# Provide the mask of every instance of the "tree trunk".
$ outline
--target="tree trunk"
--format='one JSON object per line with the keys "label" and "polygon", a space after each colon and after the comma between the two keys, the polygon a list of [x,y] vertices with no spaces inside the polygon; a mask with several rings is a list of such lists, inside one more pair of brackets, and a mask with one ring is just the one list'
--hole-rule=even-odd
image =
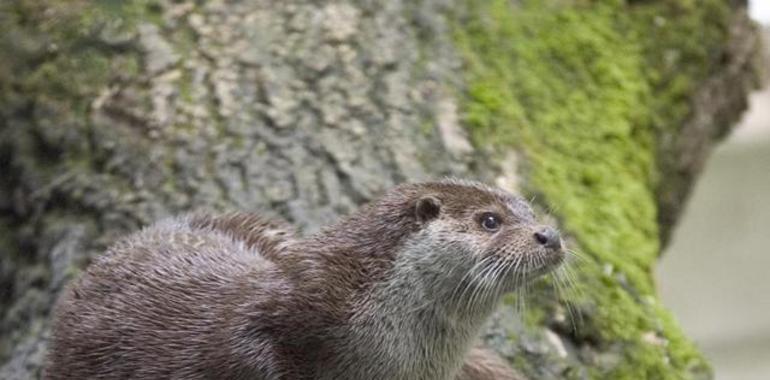
{"label": "tree trunk", "polygon": [[569,237],[569,246],[586,258],[570,265],[577,285],[563,293],[549,280],[537,283],[526,297],[526,308],[517,315],[514,305],[524,302],[511,297],[493,320],[484,339],[529,378],[710,378],[709,366],[658,301],[650,272],[709,149],[745,109],[746,95],[756,81],[757,34],[741,1],[716,0],[580,1],[365,0],[337,1],[135,1],[113,2],[15,0],[0,3],[0,277],[0,379],[36,378],[45,353],[49,310],[63,286],[112,241],[159,218],[193,209],[260,210],[285,217],[309,233],[398,183],[447,175],[476,178],[533,196],[539,209],[557,219]]}

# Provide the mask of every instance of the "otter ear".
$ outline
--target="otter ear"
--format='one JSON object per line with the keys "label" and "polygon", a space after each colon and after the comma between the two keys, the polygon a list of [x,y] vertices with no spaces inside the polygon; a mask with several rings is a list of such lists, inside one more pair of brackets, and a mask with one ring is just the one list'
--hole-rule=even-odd
{"label": "otter ear", "polygon": [[415,214],[418,221],[422,223],[427,222],[438,217],[441,208],[441,204],[440,200],[433,196],[425,196],[418,199],[415,208]]}

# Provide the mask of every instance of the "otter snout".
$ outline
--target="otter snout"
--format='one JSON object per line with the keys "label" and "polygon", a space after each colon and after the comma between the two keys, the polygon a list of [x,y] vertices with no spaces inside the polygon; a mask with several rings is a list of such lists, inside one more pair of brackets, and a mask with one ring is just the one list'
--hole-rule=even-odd
{"label": "otter snout", "polygon": [[534,237],[537,242],[545,247],[545,248],[557,250],[562,248],[560,235],[558,231],[552,227],[546,226],[534,233]]}

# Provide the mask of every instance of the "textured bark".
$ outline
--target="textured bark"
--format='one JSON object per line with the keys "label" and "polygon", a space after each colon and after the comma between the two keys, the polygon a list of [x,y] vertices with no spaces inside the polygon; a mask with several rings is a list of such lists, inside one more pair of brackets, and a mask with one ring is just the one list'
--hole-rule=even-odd
{"label": "textured bark", "polygon": [[[447,0],[403,1],[287,1],[207,2],[158,0],[151,2],[107,2],[99,7],[85,1],[16,1],[0,4],[0,187],[0,379],[34,378],[45,352],[49,310],[63,286],[114,239],[162,217],[194,209],[255,210],[280,214],[308,233],[400,182],[450,175],[475,178],[511,187],[527,185],[527,178],[519,178],[515,149],[495,150],[469,140],[463,116],[464,66],[452,33],[463,13],[464,2]],[[754,31],[742,10],[731,8],[734,33],[728,42],[717,41],[725,60],[708,72],[711,77],[686,102],[694,104],[686,127],[671,130],[660,142],[663,182],[677,177],[675,189],[661,192],[663,234],[669,229],[709,147],[743,109],[753,71]],[[532,378],[584,377],[609,372],[620,359],[615,343],[592,338],[590,329],[578,338],[560,328],[555,318],[542,318],[532,325],[516,322],[511,306],[505,306],[491,325],[486,340]],[[535,299],[530,307],[542,314],[556,315],[552,303]],[[709,376],[697,362],[690,374]],[[660,339],[654,334],[637,338],[655,343]],[[698,139],[697,147],[686,146],[691,137]],[[583,310],[583,318],[592,319],[591,310]],[[683,165],[689,175],[680,178]]]}
{"label": "textured bark", "polygon": [[764,54],[757,52],[761,37],[753,23],[743,13],[737,13],[729,26],[729,41],[726,45],[720,69],[701,84],[691,100],[692,107],[691,116],[681,127],[661,132],[659,158],[663,181],[659,188],[658,200],[659,204],[659,220],[662,245],[667,244],[693,185],[714,145],[728,133],[731,127],[747,107],[746,93],[760,82],[763,75],[761,61],[765,58]]}

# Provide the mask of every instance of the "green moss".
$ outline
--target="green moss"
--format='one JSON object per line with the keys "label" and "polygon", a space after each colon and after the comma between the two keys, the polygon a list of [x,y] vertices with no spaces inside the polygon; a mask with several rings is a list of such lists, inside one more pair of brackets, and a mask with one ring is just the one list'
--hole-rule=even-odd
{"label": "green moss", "polygon": [[465,122],[477,146],[494,145],[499,151],[513,147],[525,154],[529,189],[561,222],[591,261],[579,269],[580,284],[587,296],[572,301],[587,312],[584,334],[590,334],[598,351],[618,350],[623,360],[591,372],[599,378],[689,378],[709,372],[704,359],[681,332],[669,313],[654,301],[655,291],[651,273],[659,252],[655,193],[658,170],[655,159],[660,131],[676,129],[689,114],[689,100],[696,84],[710,73],[726,36],[727,5],[715,0],[667,1],[627,4],[622,1],[524,1],[515,6],[508,0],[468,1],[467,13],[458,12],[454,37],[466,63],[467,95],[463,106]]}
{"label": "green moss", "polygon": [[650,102],[652,121],[658,132],[676,131],[690,112],[689,99],[697,84],[718,68],[728,34],[728,22],[731,16],[729,7],[726,1],[716,0],[699,0],[681,1],[659,1],[653,6],[641,6],[633,8],[635,21],[644,38],[639,38],[639,43],[645,50],[645,73],[656,95]]}

